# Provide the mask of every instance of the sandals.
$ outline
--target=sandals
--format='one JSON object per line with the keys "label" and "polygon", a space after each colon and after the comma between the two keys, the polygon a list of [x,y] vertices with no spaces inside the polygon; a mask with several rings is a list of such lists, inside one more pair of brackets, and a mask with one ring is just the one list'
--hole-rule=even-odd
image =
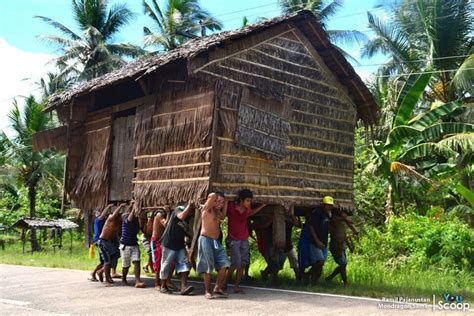
{"label": "sandals", "polygon": [[164,287],[161,287],[160,292],[160,293],[165,294],[171,294],[174,292],[168,288]]}
{"label": "sandals", "polygon": [[186,295],[190,294],[193,290],[194,292],[194,287],[192,286],[188,286],[183,290],[181,291],[181,295]]}
{"label": "sandals", "polygon": [[229,297],[228,293],[227,293],[222,290],[214,290],[213,292],[213,296],[214,295],[216,296],[214,297],[227,298]]}

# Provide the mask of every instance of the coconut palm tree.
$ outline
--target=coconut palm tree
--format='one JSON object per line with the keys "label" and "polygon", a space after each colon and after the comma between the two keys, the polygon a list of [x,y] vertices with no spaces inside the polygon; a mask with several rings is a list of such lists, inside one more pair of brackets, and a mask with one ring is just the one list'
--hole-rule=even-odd
{"label": "coconut palm tree", "polygon": [[[167,0],[165,9],[159,5],[157,0],[143,0],[144,13],[154,22],[152,27],[144,27],[144,40],[145,46],[156,46],[161,50],[168,51],[177,47],[193,36],[199,36],[202,28],[212,31],[218,31],[222,29],[222,25],[219,21],[212,17],[210,13],[204,9],[199,5],[198,0]],[[189,34],[188,36],[183,34]]]}
{"label": "coconut palm tree", "polygon": [[[347,44],[351,45],[355,43],[363,43],[367,41],[367,37],[363,33],[356,30],[336,30],[328,29],[327,25],[332,16],[334,16],[343,5],[343,1],[339,0],[334,0],[329,2],[322,0],[279,0],[280,6],[284,14],[296,12],[302,10],[307,10],[312,12],[316,17],[318,21],[328,34],[332,42],[336,44]],[[347,58],[358,64],[358,62],[353,57],[338,46],[335,47]]]}
{"label": "coconut palm tree", "polygon": [[[388,21],[383,21],[368,11],[369,28],[375,33],[375,37],[368,41],[362,49],[362,57],[370,58],[379,53],[390,56],[390,60],[378,69],[381,74],[407,73],[424,69],[433,70],[433,78],[429,85],[430,91],[428,96],[432,100],[436,99],[446,103],[458,99],[464,93],[453,87],[452,82],[455,72],[469,55],[473,53],[473,46],[474,40],[472,36],[473,29],[472,8],[469,0],[454,0],[448,1],[426,0],[415,1],[411,0],[399,0],[397,6],[391,6],[393,13]],[[461,78],[458,74],[459,81],[467,82]]]}
{"label": "coconut palm tree", "polygon": [[44,16],[36,16],[62,33],[62,35],[43,35],[39,37],[43,40],[58,47],[61,54],[55,61],[62,70],[59,76],[72,76],[80,80],[88,80],[99,76],[122,66],[126,63],[125,57],[134,58],[144,53],[143,49],[134,45],[113,42],[114,36],[133,19],[134,15],[125,4],[119,4],[109,5],[109,0],[72,0],[73,16],[81,33],[75,32],[61,23]]}
{"label": "coconut palm tree", "polygon": [[[61,187],[62,167],[62,157],[56,152],[52,150],[48,150],[43,152],[33,152],[32,146],[33,142],[33,134],[51,127],[52,123],[50,116],[43,112],[44,106],[36,101],[32,95],[25,99],[25,104],[21,111],[15,99],[13,107],[8,116],[9,126],[14,133],[13,137],[9,137],[3,132],[0,133],[0,147],[2,164],[0,168],[0,172],[7,173],[11,176],[13,174],[17,181],[27,189],[29,202],[30,216],[35,218],[36,212],[36,194],[40,185],[45,189],[55,187]],[[40,250],[34,229],[31,235],[31,245],[32,251]]]}
{"label": "coconut palm tree", "polygon": [[46,78],[41,78],[36,84],[41,91],[42,95],[42,99],[46,99],[50,96],[57,92],[65,91],[73,82],[73,78],[61,76],[57,73],[49,72],[46,74]]}

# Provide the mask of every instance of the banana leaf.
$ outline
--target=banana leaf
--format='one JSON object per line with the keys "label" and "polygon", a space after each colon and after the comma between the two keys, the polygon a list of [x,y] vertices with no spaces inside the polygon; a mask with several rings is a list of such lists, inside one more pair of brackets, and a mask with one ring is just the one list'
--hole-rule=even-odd
{"label": "banana leaf", "polygon": [[402,125],[406,125],[413,113],[413,111],[420,98],[428,83],[431,77],[432,73],[425,73],[421,74],[415,75],[410,75],[410,76],[405,83],[397,99],[398,110],[393,122],[392,127],[394,127]]}
{"label": "banana leaf", "polygon": [[474,131],[474,124],[460,123],[456,123],[451,122],[447,123],[441,123],[435,124],[424,129],[421,133],[421,138],[426,141],[434,141],[442,139],[444,135],[457,134],[466,133]]}
{"label": "banana leaf", "polygon": [[441,118],[451,113],[456,109],[462,106],[461,102],[457,101],[447,103],[443,104],[416,117],[410,120],[408,124],[412,127],[419,129],[427,127],[437,122]]}
{"label": "banana leaf", "polygon": [[470,189],[459,183],[459,184],[456,185],[456,191],[461,195],[470,203],[473,208],[474,206],[474,191],[473,193]]}

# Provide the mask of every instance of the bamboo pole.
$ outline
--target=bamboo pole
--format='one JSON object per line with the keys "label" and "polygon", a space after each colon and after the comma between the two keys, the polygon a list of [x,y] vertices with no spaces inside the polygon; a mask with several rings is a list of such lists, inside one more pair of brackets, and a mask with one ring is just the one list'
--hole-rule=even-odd
{"label": "bamboo pole", "polygon": [[187,178],[175,179],[155,180],[136,180],[132,181],[132,183],[137,184],[158,183],[175,183],[186,182],[201,181],[205,181],[209,180],[209,177],[197,177],[195,178]]}
{"label": "bamboo pole", "polygon": [[137,159],[156,158],[173,155],[178,155],[195,152],[211,150],[212,149],[212,145],[208,147],[197,148],[180,151],[169,152],[158,154],[150,155],[146,155],[134,156],[134,159],[139,160]]}
{"label": "bamboo pole", "polygon": [[159,170],[174,169],[185,168],[201,166],[208,166],[212,163],[208,162],[202,162],[204,163],[185,164],[181,165],[165,166],[148,168],[140,169],[135,169],[134,172],[136,173],[150,171]]}

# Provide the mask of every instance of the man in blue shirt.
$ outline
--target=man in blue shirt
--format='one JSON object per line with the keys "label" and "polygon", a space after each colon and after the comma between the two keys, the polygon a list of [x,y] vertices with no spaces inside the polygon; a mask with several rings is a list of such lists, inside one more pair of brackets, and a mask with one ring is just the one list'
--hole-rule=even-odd
{"label": "man in blue shirt", "polygon": [[[94,225],[94,229],[93,244],[96,245],[98,241],[104,225],[109,211],[114,204],[109,204],[100,212],[96,211],[95,217],[93,225]],[[92,272],[89,280],[95,282],[100,281],[96,278],[96,274],[98,275],[101,282],[103,281],[103,269],[104,261],[99,251],[99,258],[100,262]]]}

